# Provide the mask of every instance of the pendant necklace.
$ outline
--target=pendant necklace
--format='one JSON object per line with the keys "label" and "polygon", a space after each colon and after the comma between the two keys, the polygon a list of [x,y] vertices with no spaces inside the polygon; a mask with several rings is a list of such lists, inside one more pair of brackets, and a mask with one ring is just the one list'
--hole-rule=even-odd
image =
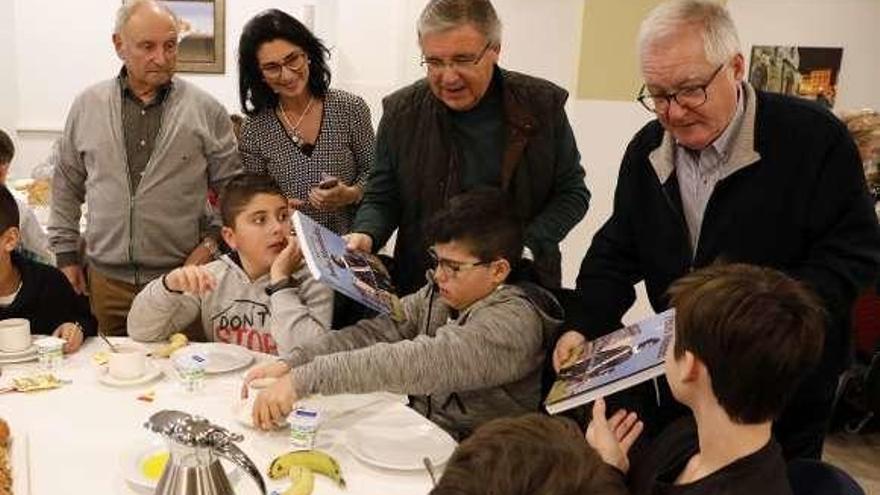
{"label": "pendant necklace", "polygon": [[281,117],[284,123],[290,131],[289,133],[291,138],[298,147],[302,147],[305,141],[299,132],[298,129],[304,118],[309,112],[315,97],[311,96],[304,110],[294,125],[292,125],[288,119],[284,105],[283,100],[279,97],[279,104],[281,111]]}

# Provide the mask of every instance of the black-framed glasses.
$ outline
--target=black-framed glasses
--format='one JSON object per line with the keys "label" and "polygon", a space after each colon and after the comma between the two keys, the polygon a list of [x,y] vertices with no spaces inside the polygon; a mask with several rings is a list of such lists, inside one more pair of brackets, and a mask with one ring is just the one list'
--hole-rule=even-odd
{"label": "black-framed glasses", "polygon": [[460,272],[472,270],[480,266],[487,265],[492,261],[460,262],[441,258],[437,255],[436,251],[432,246],[428,251],[432,264],[438,272],[443,271],[451,278],[455,278]]}
{"label": "black-framed glasses", "polygon": [[277,79],[281,77],[284,67],[293,72],[297,72],[303,69],[308,62],[308,57],[306,53],[301,51],[294,51],[287,55],[279,62],[271,62],[260,66],[260,69],[265,77],[269,79]]}
{"label": "black-framed glasses", "polygon": [[668,110],[673,100],[681,107],[689,109],[694,109],[704,105],[708,98],[706,89],[710,86],[721,70],[726,64],[722,63],[712,74],[706,83],[701,85],[683,88],[675,93],[667,94],[651,94],[646,92],[646,86],[643,84],[636,99],[640,102],[645,109],[653,113],[663,113]]}
{"label": "black-framed glasses", "polygon": [[420,64],[430,72],[439,72],[447,68],[452,70],[459,71],[471,69],[480,63],[485,54],[491,46],[491,42],[487,42],[480,52],[476,55],[472,54],[468,55],[454,55],[451,60],[447,61],[434,57],[422,57]]}

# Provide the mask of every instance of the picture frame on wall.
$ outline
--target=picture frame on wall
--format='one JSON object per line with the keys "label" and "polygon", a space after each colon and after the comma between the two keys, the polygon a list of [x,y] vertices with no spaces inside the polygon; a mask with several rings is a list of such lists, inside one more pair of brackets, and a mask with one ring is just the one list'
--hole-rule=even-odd
{"label": "picture frame on wall", "polygon": [[815,101],[829,108],[833,108],[836,96],[843,52],[842,47],[775,46],[752,46],[749,68],[749,81],[756,89],[795,96]]}
{"label": "picture frame on wall", "polygon": [[162,0],[179,18],[179,41],[177,63],[177,72],[198,73],[225,73],[225,0]]}

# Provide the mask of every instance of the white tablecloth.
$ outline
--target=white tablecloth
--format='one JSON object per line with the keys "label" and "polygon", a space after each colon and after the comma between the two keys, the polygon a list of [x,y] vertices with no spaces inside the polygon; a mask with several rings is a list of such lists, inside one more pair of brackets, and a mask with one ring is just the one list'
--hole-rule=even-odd
{"label": "white tablecloth", "polygon": [[[239,445],[263,473],[269,489],[283,490],[289,483],[271,481],[265,475],[272,458],[288,450],[287,430],[266,433],[247,428],[233,418],[233,403],[238,393],[244,371],[209,376],[203,391],[193,395],[182,391],[168,368],[163,377],[147,384],[128,388],[114,388],[100,383],[91,356],[105,347],[98,339],[89,339],[77,353],[67,356],[59,376],[73,381],[59,389],[30,393],[8,393],[0,396],[0,414],[11,426],[13,439],[27,437],[28,450],[27,463],[29,495],[84,494],[126,494],[145,493],[126,482],[121,465],[124,454],[141,445],[161,440],[141,426],[152,413],[165,409],[176,409],[204,416],[213,422],[243,434],[246,438]],[[435,427],[431,423],[404,405],[400,398],[386,394],[377,394],[371,405],[322,422],[318,438],[318,447],[334,455],[340,464],[347,483],[346,490],[338,489],[331,481],[321,476],[316,477],[315,494],[370,494],[383,495],[427,493],[432,486],[426,470],[401,471],[386,470],[369,466],[353,457],[346,446],[346,431],[357,424],[382,424],[390,426],[417,421]],[[36,371],[36,362],[16,365],[3,365],[0,383],[4,384],[12,377]],[[259,492],[250,477],[240,474],[235,482],[236,494],[255,494]],[[153,403],[137,400],[138,396],[149,390],[156,391]],[[162,360],[162,367],[170,366],[169,360]]]}

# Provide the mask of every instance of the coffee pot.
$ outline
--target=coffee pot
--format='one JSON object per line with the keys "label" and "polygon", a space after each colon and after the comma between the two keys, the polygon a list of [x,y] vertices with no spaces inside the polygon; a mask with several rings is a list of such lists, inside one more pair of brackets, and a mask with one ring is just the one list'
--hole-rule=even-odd
{"label": "coffee pot", "polygon": [[211,423],[204,418],[173,410],[163,410],[152,415],[144,425],[148,429],[164,436],[168,443],[170,456],[154,493],[158,495],[234,495],[234,491],[220,462],[220,457],[228,459],[255,480],[262,494],[266,494],[265,482],[254,463],[234,443],[242,440],[243,436]]}

